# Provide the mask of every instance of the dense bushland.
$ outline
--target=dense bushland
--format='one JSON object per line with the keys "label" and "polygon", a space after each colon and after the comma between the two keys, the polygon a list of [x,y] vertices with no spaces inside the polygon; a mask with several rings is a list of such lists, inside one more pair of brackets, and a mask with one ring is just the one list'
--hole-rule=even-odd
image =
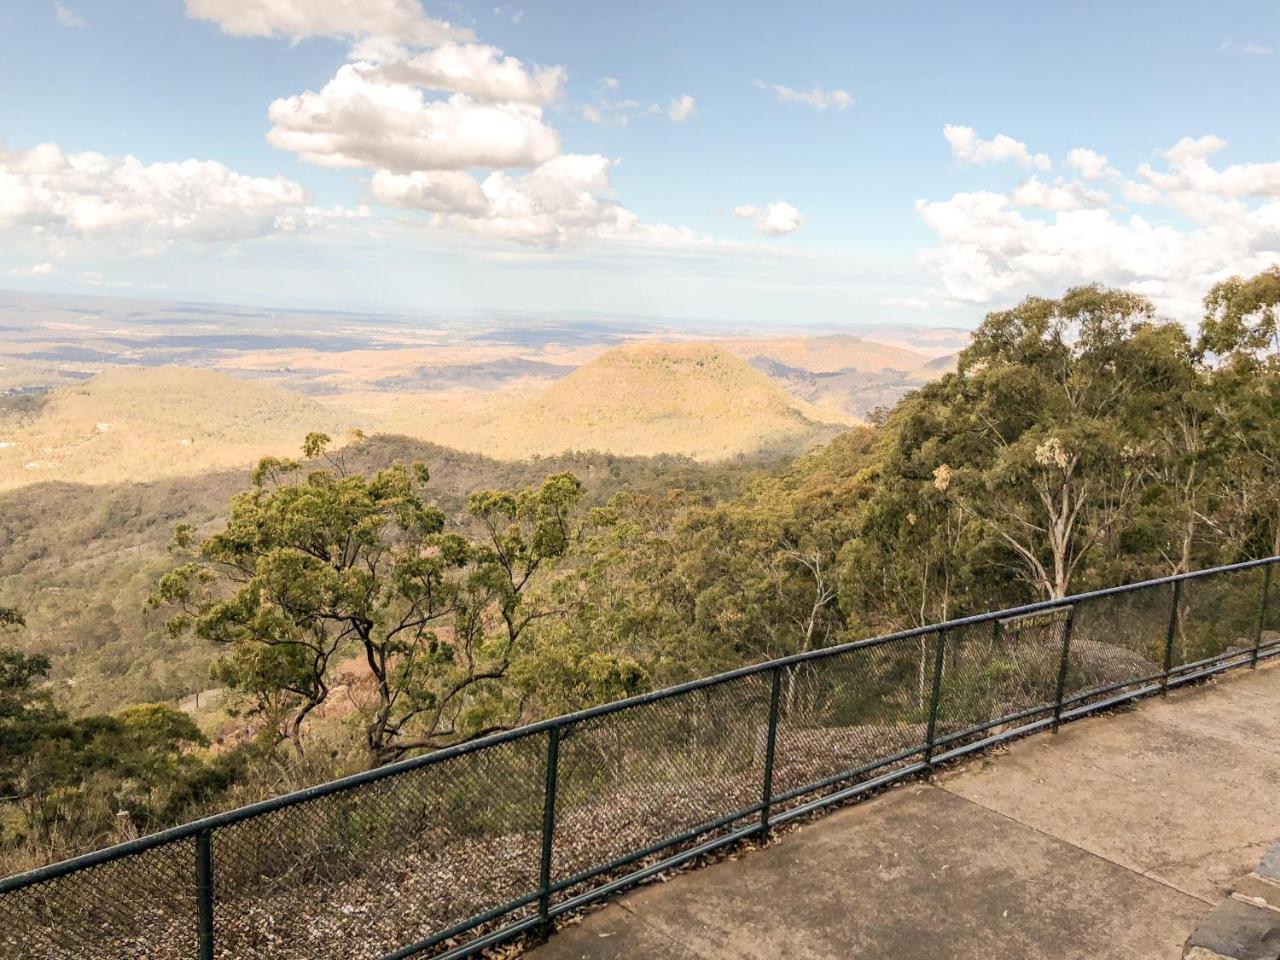
{"label": "dense bushland", "polygon": [[[180,527],[165,574],[151,551],[151,638],[163,619],[171,648],[212,667],[210,684],[225,688],[235,721],[213,744],[184,714],[154,706],[71,718],[41,682],[49,662],[12,652],[0,680],[0,766],[9,785],[3,835],[11,850],[52,856],[120,833],[120,822],[147,828],[182,816],[720,669],[1000,606],[1280,552],[1280,268],[1249,279],[1230,279],[1211,290],[1197,337],[1156,315],[1148,300],[1130,293],[1088,286],[988,315],[953,372],[913,393],[867,428],[856,429],[783,468],[696,468],[686,463],[564,458],[497,468],[471,457],[474,472],[463,483],[445,451],[360,440],[328,456],[323,435],[312,436],[301,460],[266,459],[223,514],[204,499]],[[63,753],[90,773],[80,777],[39,759]],[[75,759],[100,737],[129,744]],[[33,591],[8,594],[8,602],[46,603]],[[149,512],[148,538],[166,518]]]}

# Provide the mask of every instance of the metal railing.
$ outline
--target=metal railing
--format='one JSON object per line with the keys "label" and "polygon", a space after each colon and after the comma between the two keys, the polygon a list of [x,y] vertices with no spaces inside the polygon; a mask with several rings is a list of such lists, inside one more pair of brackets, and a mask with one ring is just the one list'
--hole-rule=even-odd
{"label": "metal railing", "polygon": [[993,612],[767,662],[542,722],[227,812],[0,881],[0,954],[12,960],[244,958],[401,958],[419,955],[465,956],[718,847],[765,834],[775,825],[1007,739],[1058,725],[1103,707],[1151,694],[1280,653],[1280,609],[1271,586],[1274,557]]}

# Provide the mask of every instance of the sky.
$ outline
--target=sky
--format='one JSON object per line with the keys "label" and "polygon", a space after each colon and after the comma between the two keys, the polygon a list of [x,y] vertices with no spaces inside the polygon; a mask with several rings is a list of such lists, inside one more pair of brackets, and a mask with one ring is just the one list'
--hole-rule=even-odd
{"label": "sky", "polygon": [[288,307],[441,312],[493,309],[653,315],[757,324],[974,323],[987,311],[1091,281],[1145,292],[1165,314],[1192,323],[1211,283],[1280,261],[1280,3],[1260,2],[875,3],[547,2],[374,0],[11,0],[0,5],[0,287],[47,293],[112,293]]}

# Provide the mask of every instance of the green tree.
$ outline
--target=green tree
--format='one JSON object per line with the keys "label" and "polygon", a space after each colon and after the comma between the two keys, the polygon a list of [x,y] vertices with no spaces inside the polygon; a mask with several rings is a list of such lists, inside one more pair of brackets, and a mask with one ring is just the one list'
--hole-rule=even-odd
{"label": "green tree", "polygon": [[1280,457],[1280,267],[1273,267],[1249,279],[1234,277],[1217,284],[1207,295],[1198,346],[1213,367],[1212,382],[1216,417],[1224,434],[1218,503],[1215,518],[1221,536],[1228,545],[1228,558],[1280,554]]}
{"label": "green tree", "polygon": [[[21,796],[20,782],[25,765],[41,732],[51,723],[62,719],[62,714],[54,706],[50,690],[45,684],[51,667],[49,659],[42,655],[30,655],[14,648],[0,647],[0,801],[13,801]],[[16,609],[0,606],[0,632],[22,627],[26,621]]]}
{"label": "green tree", "polygon": [[[132,835],[137,829],[163,826],[180,819],[196,804],[226,786],[235,765],[229,761],[209,767],[192,750],[208,742],[189,716],[165,704],[131,706],[113,714],[72,718],[54,704],[47,681],[50,665],[47,658],[0,647],[0,799],[10,814],[1,818],[8,848],[20,845],[42,862],[98,844],[109,838]],[[23,618],[11,608],[1,608],[0,622],[9,627],[21,626]]]}
{"label": "green tree", "polygon": [[[233,498],[225,528],[202,541],[193,557],[162,578],[153,603],[177,605],[169,626],[176,633],[188,630],[225,648],[216,674],[229,686],[250,695],[254,709],[302,754],[304,725],[315,710],[330,701],[342,660],[358,657],[369,681],[354,685],[369,763],[377,765],[412,751],[511,726],[520,720],[519,704],[507,697],[503,682],[531,624],[547,613],[526,603],[527,592],[542,567],[564,554],[574,536],[573,517],[581,486],[570,474],[554,475],[535,489],[475,493],[467,508],[478,537],[448,527],[444,513],[427,500],[428,471],[423,463],[393,464],[370,475],[349,472],[342,457],[328,457],[326,466],[305,471],[299,461],[268,458],[255,471],[253,488]],[[329,438],[313,433],[303,451],[309,459],[322,455]],[[190,530],[179,530],[179,547],[190,548]]]}
{"label": "green tree", "polygon": [[1200,354],[1181,326],[1163,325],[1144,341],[1145,351],[1134,350],[1134,362],[1145,364],[1145,388],[1139,396],[1140,408],[1130,405],[1129,426],[1144,455],[1133,459],[1143,482],[1142,496],[1122,541],[1103,564],[1113,569],[1111,580],[1134,580],[1155,573],[1178,574],[1216,561],[1212,545],[1217,539],[1210,520],[1214,493],[1221,479],[1222,423],[1215,411],[1214,386]]}
{"label": "green tree", "polygon": [[566,617],[553,626],[560,644],[610,657],[612,665],[638,664],[648,682],[663,685],[739,665],[826,646],[845,638],[846,620],[838,599],[839,553],[852,531],[855,506],[870,490],[871,430],[854,430],[775,475],[757,478],[741,495],[717,503],[677,490],[660,497],[626,492],[596,513],[592,534],[574,554],[574,574],[560,585]]}
{"label": "green tree", "polygon": [[1041,597],[1064,597],[1083,567],[1114,546],[1143,490],[1144,427],[1163,379],[1154,374],[1150,355],[1171,350],[1170,324],[1157,322],[1151,304],[1138,295],[1093,286],[1070,289],[1059,301],[1032,297],[1011,310],[989,313],[960,359],[958,373],[931,385],[904,403],[903,418],[926,417],[933,427],[925,433],[914,426],[899,431],[899,437],[928,448],[936,464],[931,474],[933,486],[1008,557],[1008,567]]}

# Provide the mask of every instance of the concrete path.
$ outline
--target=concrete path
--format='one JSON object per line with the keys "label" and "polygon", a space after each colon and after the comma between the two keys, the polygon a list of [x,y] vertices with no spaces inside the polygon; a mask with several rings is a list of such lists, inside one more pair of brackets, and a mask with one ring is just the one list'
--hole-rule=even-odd
{"label": "concrete path", "polygon": [[1133,710],[1087,719],[1016,743],[999,755],[980,758],[927,782],[904,786],[788,833],[766,849],[637,890],[531,951],[536,960],[722,960],[839,960],[882,957],[897,960],[1164,960],[1180,957],[1182,944],[1235,880],[1255,867],[1268,844],[1280,837],[1280,664],[1230,673],[1210,686],[1173,691],[1167,700],[1147,700]]}

